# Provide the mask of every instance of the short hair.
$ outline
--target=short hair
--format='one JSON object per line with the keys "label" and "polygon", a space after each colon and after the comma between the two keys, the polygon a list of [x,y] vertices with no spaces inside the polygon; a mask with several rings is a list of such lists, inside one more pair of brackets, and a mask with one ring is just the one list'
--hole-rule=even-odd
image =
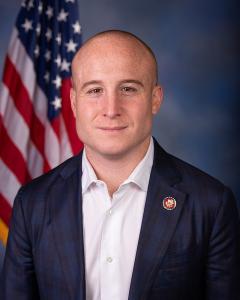
{"label": "short hair", "polygon": [[144,41],[134,34],[127,31],[114,29],[110,29],[112,30],[108,30],[100,32],[94,35],[87,40],[83,45],[83,46],[89,42],[97,37],[105,36],[110,35],[120,36],[130,38],[128,39],[133,39],[139,42],[150,55],[153,60],[155,68],[156,84],[158,83],[158,65],[156,57],[153,51],[149,45],[147,45]]}

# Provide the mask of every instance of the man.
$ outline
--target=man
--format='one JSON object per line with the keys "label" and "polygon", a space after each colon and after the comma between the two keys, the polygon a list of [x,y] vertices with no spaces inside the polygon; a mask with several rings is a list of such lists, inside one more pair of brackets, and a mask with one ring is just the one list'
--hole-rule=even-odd
{"label": "man", "polygon": [[71,92],[71,104],[76,120],[77,132],[84,145],[83,153],[67,161],[49,173],[33,181],[20,190],[15,201],[5,261],[1,292],[3,300],[33,299],[142,300],[180,300],[235,300],[240,299],[239,283],[240,253],[239,221],[234,200],[230,190],[216,180],[193,167],[166,153],[151,137],[153,115],[158,112],[162,101],[162,90],[157,81],[157,63],[154,55],[148,46],[132,34],[119,31],[107,31],[99,34],[88,40],[76,55],[72,63],[73,85]]}

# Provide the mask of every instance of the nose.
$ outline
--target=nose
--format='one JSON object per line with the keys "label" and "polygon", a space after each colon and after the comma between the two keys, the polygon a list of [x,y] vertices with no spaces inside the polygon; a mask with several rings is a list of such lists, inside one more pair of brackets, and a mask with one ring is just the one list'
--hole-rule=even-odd
{"label": "nose", "polygon": [[112,94],[107,97],[106,98],[104,102],[105,102],[104,108],[104,112],[103,114],[104,116],[109,118],[112,119],[117,117],[120,116],[120,100],[117,95],[113,94]]}

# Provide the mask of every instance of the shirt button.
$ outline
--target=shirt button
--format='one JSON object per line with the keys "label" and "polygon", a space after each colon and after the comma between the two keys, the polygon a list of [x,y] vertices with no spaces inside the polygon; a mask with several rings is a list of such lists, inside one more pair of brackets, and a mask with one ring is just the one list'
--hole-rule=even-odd
{"label": "shirt button", "polygon": [[109,208],[108,214],[111,215],[112,214],[112,210],[110,209]]}
{"label": "shirt button", "polygon": [[114,260],[110,257],[107,257],[107,262],[110,263]]}

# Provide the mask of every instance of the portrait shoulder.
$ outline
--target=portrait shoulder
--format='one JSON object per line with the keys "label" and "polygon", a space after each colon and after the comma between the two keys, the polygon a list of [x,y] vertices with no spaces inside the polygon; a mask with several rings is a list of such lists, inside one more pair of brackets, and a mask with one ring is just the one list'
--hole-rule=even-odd
{"label": "portrait shoulder", "polygon": [[170,184],[174,183],[174,187],[185,193],[187,195],[190,202],[192,201],[204,206],[207,205],[207,206],[212,204],[216,209],[224,197],[230,198],[234,198],[230,189],[223,183],[218,179],[205,172],[199,168],[171,154],[167,152],[155,141],[155,164],[157,168],[160,175],[160,179],[167,180]]}
{"label": "portrait shoulder", "polygon": [[49,191],[59,180],[63,179],[63,180],[70,176],[81,168],[81,158],[82,154],[81,153],[68,159],[48,172],[32,180],[28,183],[21,187],[17,195],[17,198],[24,198],[26,202],[28,197],[30,201],[36,202],[36,200],[45,199],[45,196]]}
{"label": "portrait shoulder", "polygon": [[197,167],[179,158],[172,155],[170,155],[172,161],[176,168],[180,173],[182,178],[182,184],[191,187],[195,190],[199,192],[201,191],[205,191],[207,193],[219,194],[223,193],[225,189],[229,189],[220,180],[209,174]]}

